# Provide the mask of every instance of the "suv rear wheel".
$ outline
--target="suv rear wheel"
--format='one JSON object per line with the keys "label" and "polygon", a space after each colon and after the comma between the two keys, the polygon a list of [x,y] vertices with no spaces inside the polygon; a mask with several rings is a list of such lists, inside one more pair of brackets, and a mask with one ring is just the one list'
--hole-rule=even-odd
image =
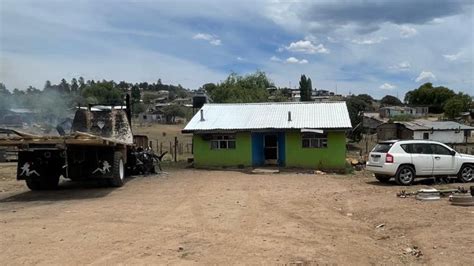
{"label": "suv rear wheel", "polygon": [[465,182],[470,182],[474,180],[474,166],[472,165],[463,165],[458,175],[458,179],[462,182],[467,183]]}
{"label": "suv rear wheel", "polygon": [[411,185],[414,180],[415,176],[415,172],[413,168],[411,166],[405,165],[401,165],[403,166],[400,166],[396,174],[395,179],[396,183],[400,185],[407,186]]}

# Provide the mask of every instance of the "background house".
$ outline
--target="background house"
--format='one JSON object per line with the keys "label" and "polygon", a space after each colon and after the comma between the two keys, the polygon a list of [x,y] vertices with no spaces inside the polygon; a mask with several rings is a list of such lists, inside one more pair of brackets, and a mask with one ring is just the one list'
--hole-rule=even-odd
{"label": "background house", "polygon": [[345,169],[346,145],[345,132],[352,127],[345,102],[324,103],[302,102],[300,103],[264,103],[242,104],[206,104],[200,109],[183,130],[183,133],[193,133],[194,163],[196,167],[251,166],[273,165],[323,169]]}
{"label": "background house", "polygon": [[402,115],[407,115],[415,117],[420,117],[427,116],[428,114],[428,107],[419,107],[397,106],[389,106],[387,107],[383,107],[379,109],[379,113],[381,118],[389,118]]}
{"label": "background house", "polygon": [[451,121],[432,121],[419,119],[409,122],[405,122],[385,123],[377,127],[377,135],[379,140],[404,139],[425,139],[438,141],[449,144],[453,144],[466,143],[471,134],[471,132],[474,128],[466,125]]}

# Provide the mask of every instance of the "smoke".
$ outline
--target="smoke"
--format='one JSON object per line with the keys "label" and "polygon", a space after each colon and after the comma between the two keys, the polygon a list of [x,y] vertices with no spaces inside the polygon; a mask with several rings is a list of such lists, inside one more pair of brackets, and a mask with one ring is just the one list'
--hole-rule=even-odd
{"label": "smoke", "polygon": [[8,95],[4,94],[0,96],[0,127],[18,128],[20,130],[35,134],[48,135],[57,135],[56,126],[61,123],[67,125],[64,121],[72,119],[73,117],[78,96],[73,96],[73,94],[65,94],[54,91],[41,91],[37,90],[28,92],[21,91]]}

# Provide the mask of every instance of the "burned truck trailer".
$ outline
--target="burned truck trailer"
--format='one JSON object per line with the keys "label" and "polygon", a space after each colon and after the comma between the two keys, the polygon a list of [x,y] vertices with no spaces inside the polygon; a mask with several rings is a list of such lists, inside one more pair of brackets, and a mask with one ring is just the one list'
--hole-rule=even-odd
{"label": "burned truck trailer", "polygon": [[[72,125],[71,133],[67,134],[59,128],[58,132],[63,136],[44,136],[32,135],[14,130],[10,131],[16,135],[0,139],[0,146],[18,146],[18,156],[17,179],[26,181],[27,186],[32,190],[54,189],[58,185],[60,176],[73,180],[94,179],[106,179],[111,187],[119,187],[123,185],[126,174],[132,172],[136,169],[144,169],[144,164],[148,165],[145,169],[149,172],[154,171],[153,162],[159,157],[151,153],[149,157],[144,157],[140,147],[134,146],[134,139],[131,128],[130,111],[127,103],[127,108],[108,106],[91,106],[77,109]],[[150,158],[147,162],[142,158]]]}

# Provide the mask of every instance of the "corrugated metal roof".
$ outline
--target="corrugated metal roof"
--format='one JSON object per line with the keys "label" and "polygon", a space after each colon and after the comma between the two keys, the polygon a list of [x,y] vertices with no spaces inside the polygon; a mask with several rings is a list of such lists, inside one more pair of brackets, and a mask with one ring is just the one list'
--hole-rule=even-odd
{"label": "corrugated metal roof", "polygon": [[[183,132],[218,130],[241,130],[264,129],[301,129],[305,128],[324,129],[332,128],[337,129],[348,129],[352,127],[345,102],[316,103],[312,102],[308,103],[301,103],[290,102],[286,103],[258,103],[236,104],[206,104],[200,109],[203,111],[204,121],[201,121],[201,115],[199,110],[183,130]],[[288,112],[291,112],[291,121],[288,121]]]}
{"label": "corrugated metal roof", "polygon": [[435,121],[425,120],[419,119],[421,120],[415,120],[411,122],[405,122],[401,123],[403,124],[409,129],[416,131],[431,130],[431,129],[436,130],[474,130],[474,127],[472,127],[452,121]]}

